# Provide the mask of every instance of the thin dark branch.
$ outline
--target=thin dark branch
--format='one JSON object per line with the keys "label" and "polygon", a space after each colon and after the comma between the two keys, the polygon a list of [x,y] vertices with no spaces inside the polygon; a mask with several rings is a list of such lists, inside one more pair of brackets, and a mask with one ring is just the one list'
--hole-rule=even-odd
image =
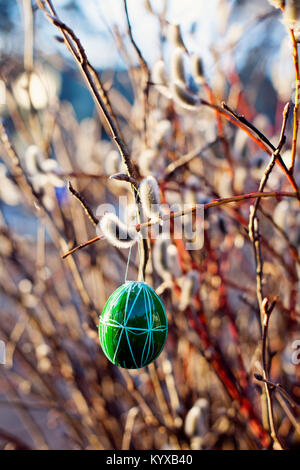
{"label": "thin dark branch", "polygon": [[258,374],[254,374],[255,378],[259,381],[264,382],[268,384],[270,388],[270,390],[272,390],[276,389],[289,403],[293,409],[300,411],[300,404],[296,403],[289,393],[284,389],[280,383],[275,383],[269,380],[265,379],[262,375]]}
{"label": "thin dark branch", "polygon": [[85,212],[88,216],[89,218],[92,222],[94,226],[97,226],[99,221],[97,217],[94,215],[92,210],[89,206],[84,197],[78,192],[74,189],[70,181],[69,180],[68,187],[68,188],[72,195],[79,201]]}
{"label": "thin dark branch", "polygon": [[143,119],[144,123],[144,130],[145,142],[146,148],[148,145],[148,136],[147,123],[147,119],[149,108],[149,102],[148,104],[151,78],[150,71],[146,61],[143,56],[143,55],[134,38],[132,33],[132,29],[128,11],[127,0],[124,0],[124,6],[125,12],[128,28],[129,37],[132,44],[138,56],[138,59],[142,69],[144,77],[143,91],[144,101],[144,115]]}
{"label": "thin dark branch", "polygon": [[262,303],[263,319],[262,327],[263,331],[262,334],[262,356],[263,374],[263,378],[266,380],[265,385],[265,390],[267,405],[269,425],[270,427],[270,434],[273,440],[274,444],[274,449],[282,451],[283,447],[278,437],[277,432],[274,421],[274,415],[272,401],[271,390],[268,383],[267,348],[268,329],[270,317],[273,310],[276,304],[276,300],[273,301],[270,306],[267,299],[265,298]]}
{"label": "thin dark branch", "polygon": [[[65,43],[75,59],[79,67],[81,72],[87,83],[100,112],[104,117],[110,131],[112,140],[114,141],[120,153],[122,160],[126,167],[128,175],[136,181],[138,176],[135,168],[131,160],[129,151],[126,144],[121,136],[115,121],[111,114],[110,110],[106,105],[105,100],[99,91],[99,84],[101,83],[99,77],[95,79],[95,70],[91,68],[84,49],[79,39],[75,34],[74,31],[59,19],[53,6],[51,0],[38,0],[38,6],[45,12],[46,16],[50,22],[60,29],[65,39]],[[148,259],[149,257],[147,240],[142,238],[141,244],[140,271],[139,276],[144,279]],[[132,185],[133,195],[139,206],[139,197],[136,185]],[[137,214],[140,219],[140,207]]]}

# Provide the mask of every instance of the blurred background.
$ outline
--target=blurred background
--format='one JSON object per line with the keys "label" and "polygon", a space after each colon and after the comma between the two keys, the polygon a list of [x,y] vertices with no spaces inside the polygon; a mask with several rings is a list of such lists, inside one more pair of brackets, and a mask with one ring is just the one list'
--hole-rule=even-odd
{"label": "blurred background", "polygon": [[[255,260],[248,234],[249,201],[212,209],[205,213],[203,249],[189,252],[180,240],[149,239],[150,256],[146,272],[146,282],[158,291],[166,307],[170,330],[165,348],[156,362],[138,371],[126,371],[110,364],[100,349],[97,330],[98,318],[108,297],[124,281],[128,252],[101,240],[63,259],[62,254],[97,235],[97,229],[68,189],[69,180],[96,214],[100,204],[113,204],[123,221],[132,224],[132,212],[118,203],[121,195],[133,202],[129,183],[108,179],[113,174],[126,170],[75,60],[64,43],[61,31],[55,27],[36,3],[29,0],[12,1],[0,0],[0,112],[1,116],[0,171],[0,338],[6,345],[6,364],[0,366],[0,449],[260,449],[272,446],[262,396],[262,384],[254,379],[254,373],[262,374],[259,311],[256,295]],[[239,128],[217,118],[213,110],[199,106],[195,111],[168,91],[176,73],[174,61],[176,50],[184,51],[185,85],[192,95],[219,104],[224,101],[254,124],[276,146],[278,142],[285,103],[294,103],[295,81],[291,42],[281,11],[265,0],[198,0],[128,0],[128,13],[133,37],[148,68],[150,80],[147,107],[144,100],[144,71],[129,33],[123,0],[112,0],[108,2],[53,0],[57,16],[75,32],[100,79],[140,180],[147,175],[155,176],[160,186],[162,201],[168,204],[203,204],[215,199],[256,191],[270,157]],[[296,350],[299,339],[299,210],[296,198],[267,198],[261,202],[259,214],[262,250],[264,295],[278,300],[271,317],[268,343],[270,379],[287,390],[292,402],[273,392],[273,411],[278,436],[287,448],[299,448],[300,359]],[[288,179],[276,164],[266,186],[268,191],[291,191]],[[291,111],[282,156],[286,166],[290,165],[293,123]],[[135,246],[129,267],[129,279],[136,279],[139,259]],[[191,54],[198,54],[204,69],[198,76],[191,66]],[[162,85],[156,80],[159,62],[165,68],[167,83]],[[195,155],[174,169],[171,165],[197,148]],[[299,158],[293,172],[299,184]]]}

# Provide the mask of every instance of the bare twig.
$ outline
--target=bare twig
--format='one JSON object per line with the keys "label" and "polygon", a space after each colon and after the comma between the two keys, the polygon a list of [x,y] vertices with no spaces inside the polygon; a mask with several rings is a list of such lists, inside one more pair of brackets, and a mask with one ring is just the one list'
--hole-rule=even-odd
{"label": "bare twig", "polygon": [[[261,315],[261,326],[263,320],[262,299],[263,301],[262,278],[262,263],[260,243],[259,226],[259,222],[257,216],[256,216],[260,201],[260,198],[257,198],[253,206],[251,206],[249,221],[249,237],[253,244],[256,263],[257,296]],[[264,173],[259,185],[258,191],[263,192],[281,149],[285,141],[285,132],[289,111],[289,103],[287,103],[284,109],[282,127],[278,145],[272,156],[272,157]]]}
{"label": "bare twig", "polygon": [[135,419],[137,415],[139,410],[138,407],[132,407],[128,412],[126,420],[122,443],[122,450],[129,450],[130,448],[130,443],[133,431]]}
{"label": "bare twig", "polygon": [[[67,245],[61,232],[53,222],[51,214],[40,199],[39,194],[37,193],[27,175],[23,171],[20,158],[10,140],[6,130],[1,121],[0,122],[0,137],[11,160],[13,169],[16,173],[19,183],[25,194],[28,200],[28,204],[32,205],[32,197],[47,219],[49,223],[50,232],[54,239],[58,239],[58,241],[62,251],[66,251]],[[91,303],[74,260],[70,259],[69,266],[72,273],[79,293],[83,302],[92,312],[96,313],[96,311]]]}
{"label": "bare twig", "polygon": [[[256,198],[274,197],[279,198],[284,196],[289,197],[295,198],[297,194],[290,192],[282,192],[274,191],[272,192],[262,192],[252,193],[224,198],[220,199],[207,203],[203,205],[204,209],[207,210],[214,207],[218,207],[230,203],[239,202],[245,200]],[[135,228],[137,231],[141,231],[142,229],[159,223],[165,220],[171,220],[177,217],[197,212],[198,205],[197,205],[183,211],[174,212],[168,215],[163,215],[159,221],[153,219],[147,222],[141,223],[136,225]],[[74,248],[63,255],[62,258],[65,258],[77,251],[77,250],[89,245],[99,240],[104,238],[104,236],[98,236]]]}
{"label": "bare twig", "polygon": [[6,430],[0,429],[0,439],[3,441],[9,442],[13,444],[14,445],[16,449],[23,450],[32,450],[32,448],[26,443],[22,440],[8,432]]}
{"label": "bare twig", "polygon": [[255,378],[259,381],[266,382],[269,386],[270,390],[275,389],[287,400],[293,409],[300,411],[300,404],[296,403],[289,393],[284,389],[280,383],[275,383],[269,380],[265,379],[262,375],[258,374],[254,374]]}
{"label": "bare twig", "polygon": [[[270,317],[273,310],[276,304],[276,300],[269,305],[269,301],[265,298],[262,303],[263,316],[262,333],[262,354],[263,376],[264,379],[268,380],[267,350],[267,345],[268,329]],[[275,426],[274,419],[274,415],[273,411],[272,402],[271,391],[268,382],[264,382],[265,384],[265,390],[267,402],[268,415],[270,430],[270,434],[273,440],[273,445],[274,449],[279,450],[283,450],[282,444],[279,440]]]}
{"label": "bare twig", "polygon": [[286,414],[288,418],[293,425],[299,436],[300,436],[300,423],[298,422],[293,414],[282,397],[282,394],[278,393],[277,390],[278,390],[277,388],[275,395],[277,400],[282,408]]}
{"label": "bare twig", "polygon": [[218,138],[211,142],[203,146],[202,144],[193,150],[183,155],[173,162],[170,163],[167,167],[165,171],[165,178],[168,177],[168,178],[179,168],[185,165],[198,156],[199,156],[207,150],[216,144],[220,139],[219,136]]}
{"label": "bare twig", "polygon": [[299,65],[298,46],[293,29],[289,29],[292,43],[293,51],[293,59],[295,71],[295,93],[294,97],[295,103],[294,101],[293,122],[293,129],[292,148],[291,161],[289,169],[289,173],[293,174],[295,165],[295,160],[297,143],[297,139],[299,122],[298,118],[299,98],[299,87],[300,83],[299,70]]}
{"label": "bare twig", "polygon": [[85,212],[86,213],[93,224],[95,226],[97,226],[99,221],[97,217],[93,214],[93,212],[86,201],[83,196],[74,189],[70,181],[69,180],[68,187],[68,188],[72,195],[79,201]]}
{"label": "bare twig", "polygon": [[[272,157],[276,149],[266,136],[262,133],[254,126],[243,116],[240,115],[227,106],[225,103],[222,103],[222,108],[224,117],[225,117],[245,131],[257,144]],[[293,176],[289,171],[286,166],[279,153],[278,153],[276,161],[280,167],[281,167],[289,181],[292,187],[295,191],[299,200],[300,198],[299,189],[295,180]],[[203,103],[203,99],[201,104],[205,104],[211,107],[216,108],[216,106],[209,105],[209,103]]]}
{"label": "bare twig", "polygon": [[297,250],[296,246],[291,243],[287,233],[274,221],[274,219],[271,214],[269,214],[261,205],[258,210],[271,222],[274,227],[282,236],[285,240],[290,250],[293,257],[297,263],[298,264],[300,264],[300,257]]}
{"label": "bare twig", "polygon": [[[126,167],[129,176],[135,180],[137,179],[137,173],[134,166],[131,161],[129,151],[117,127],[116,122],[107,106],[107,102],[99,92],[99,84],[101,83],[99,77],[95,80],[95,70],[91,68],[84,49],[79,39],[75,34],[74,31],[59,19],[53,6],[51,0],[38,0],[38,6],[45,12],[46,16],[51,23],[60,29],[64,37],[67,46],[78,64],[79,68],[89,87],[93,97],[101,113],[104,117],[110,131],[112,139],[115,143],[120,153],[122,159]],[[148,257],[148,249],[147,240],[143,239],[141,243],[140,277],[144,278]],[[136,186],[132,186],[133,195],[139,204],[139,198]]]}
{"label": "bare twig", "polygon": [[143,118],[144,126],[144,134],[146,148],[148,145],[148,139],[147,120],[149,105],[148,101],[151,77],[149,68],[146,61],[143,56],[143,55],[134,38],[132,33],[132,29],[128,11],[127,0],[123,0],[124,4],[125,13],[128,27],[128,31],[130,40],[138,56],[138,59],[144,76],[143,80],[144,82],[143,86],[144,106],[144,114]]}
{"label": "bare twig", "polygon": [[64,259],[75,252],[92,244],[97,241],[102,239],[105,238],[104,235],[103,236],[99,236],[92,238],[94,239],[89,240],[86,242],[82,243],[79,245],[70,250],[63,255],[62,254],[62,259]]}
{"label": "bare twig", "polygon": [[[263,263],[261,251],[259,224],[259,220],[256,214],[260,203],[260,198],[256,198],[254,205],[250,207],[249,224],[249,237],[253,245],[254,254],[256,266],[256,291],[260,314],[260,325],[262,336],[267,330],[265,324],[266,312],[265,308],[262,279],[263,277]],[[265,171],[259,185],[259,191],[263,192],[281,149],[285,141],[285,132],[289,111],[289,104],[286,104],[283,113],[283,121],[278,145]],[[275,439],[277,439],[274,429],[272,404],[269,390],[266,385],[265,391],[262,395],[261,398],[263,421],[266,422],[268,414],[271,435]],[[263,362],[264,364],[265,357],[264,342],[263,345]]]}

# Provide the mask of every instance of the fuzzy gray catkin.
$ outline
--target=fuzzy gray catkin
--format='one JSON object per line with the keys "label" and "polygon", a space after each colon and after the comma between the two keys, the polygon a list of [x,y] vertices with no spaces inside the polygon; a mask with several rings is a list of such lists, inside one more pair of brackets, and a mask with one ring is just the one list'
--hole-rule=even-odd
{"label": "fuzzy gray catkin", "polygon": [[36,190],[38,190],[45,186],[49,182],[52,186],[60,187],[64,186],[64,182],[60,175],[61,169],[58,164],[56,160],[51,158],[47,158],[39,147],[35,145],[30,145],[26,150],[24,158],[24,164],[25,170],[32,183]]}
{"label": "fuzzy gray catkin", "polygon": [[139,193],[142,206],[143,210],[145,214],[148,218],[155,219],[159,218],[160,212],[160,192],[158,184],[155,178],[150,176],[143,179],[140,184],[139,189]]}
{"label": "fuzzy gray catkin", "polygon": [[208,400],[204,398],[199,398],[195,403],[191,409],[188,412],[186,416],[185,421],[184,427],[185,433],[190,438],[196,435],[200,436],[204,436],[207,432],[209,427],[209,404]]}
{"label": "fuzzy gray catkin", "polygon": [[24,160],[25,160],[24,164],[26,172],[27,172],[28,176],[34,176],[39,171],[38,168],[40,164],[43,160],[45,158],[41,149],[35,145],[31,145],[27,147],[25,154]]}
{"label": "fuzzy gray catkin", "polygon": [[114,246],[121,248],[128,248],[134,245],[140,236],[135,227],[128,227],[113,213],[106,213],[102,218],[100,222],[100,227],[103,234],[109,242]]}
{"label": "fuzzy gray catkin", "polygon": [[5,165],[0,163],[0,197],[3,202],[9,205],[10,205],[14,206],[20,203],[20,196],[18,190],[17,190],[15,185],[7,175],[8,171]]}
{"label": "fuzzy gray catkin", "polygon": [[170,99],[172,95],[168,87],[168,78],[166,73],[165,64],[163,60],[158,60],[154,65],[152,69],[152,80],[157,90],[167,98]]}
{"label": "fuzzy gray catkin", "polygon": [[154,84],[159,85],[167,86],[167,78],[164,60],[160,59],[153,65],[152,72],[152,79],[154,83]]}
{"label": "fuzzy gray catkin", "polygon": [[178,24],[169,24],[168,26],[168,30],[167,32],[169,41],[176,47],[185,49],[184,43],[183,41],[181,32],[180,27]]}
{"label": "fuzzy gray catkin", "polygon": [[196,106],[200,104],[199,98],[191,94],[186,90],[174,82],[171,87],[173,98],[179,105],[186,109],[191,110],[196,110]]}
{"label": "fuzzy gray catkin", "polygon": [[195,81],[198,85],[202,85],[205,81],[204,71],[203,67],[203,63],[201,57],[197,54],[193,54],[191,57],[191,68],[193,77]]}
{"label": "fuzzy gray catkin", "polygon": [[292,29],[296,28],[297,29],[299,28],[300,22],[300,0],[286,0],[284,9],[283,14],[284,22]]}
{"label": "fuzzy gray catkin", "polygon": [[178,84],[179,86],[186,87],[186,80],[184,66],[184,53],[182,49],[181,48],[177,48],[172,52],[171,59],[170,67],[171,81],[174,83]]}
{"label": "fuzzy gray catkin", "polygon": [[285,1],[286,0],[269,0],[269,3],[276,8],[280,8],[284,7]]}
{"label": "fuzzy gray catkin", "polygon": [[188,307],[193,297],[196,293],[199,287],[199,275],[197,271],[193,270],[186,274],[185,276],[182,283],[180,301],[179,308],[182,312],[183,311]]}
{"label": "fuzzy gray catkin", "polygon": [[168,139],[172,133],[172,126],[171,122],[167,119],[163,119],[157,123],[154,134],[154,139],[156,144],[158,145],[162,144],[165,139]]}
{"label": "fuzzy gray catkin", "polygon": [[172,243],[171,242],[167,248],[167,265],[169,270],[172,274],[174,278],[178,278],[182,273],[181,269],[180,264],[177,247]]}
{"label": "fuzzy gray catkin", "polygon": [[165,281],[171,280],[172,276],[176,277],[180,276],[181,272],[178,258],[178,254],[176,246],[170,242],[170,240],[166,235],[162,234],[157,239],[154,244],[153,251],[153,264],[155,269],[161,278]]}
{"label": "fuzzy gray catkin", "polygon": [[181,405],[177,391],[174,377],[172,364],[170,360],[166,358],[162,362],[162,370],[165,376],[165,379],[172,408],[178,413],[179,413],[181,409]]}
{"label": "fuzzy gray catkin", "polygon": [[170,244],[170,240],[161,236],[155,241],[153,249],[153,264],[155,269],[161,278],[165,281],[169,281],[172,277],[169,269],[167,257],[167,249]]}

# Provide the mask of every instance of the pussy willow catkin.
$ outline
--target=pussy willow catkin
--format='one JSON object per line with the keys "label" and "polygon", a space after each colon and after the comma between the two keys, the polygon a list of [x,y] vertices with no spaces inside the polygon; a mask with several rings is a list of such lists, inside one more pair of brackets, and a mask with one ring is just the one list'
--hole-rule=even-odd
{"label": "pussy willow catkin", "polygon": [[106,213],[102,218],[100,222],[100,227],[107,240],[114,246],[121,248],[128,248],[134,245],[140,236],[140,235],[136,230],[134,226],[128,227],[113,213]]}
{"label": "pussy willow catkin", "polygon": [[170,71],[171,75],[171,81],[176,84],[183,87],[186,87],[186,80],[184,66],[184,52],[181,48],[177,48],[172,52],[171,59],[171,67]]}
{"label": "pussy willow catkin", "polygon": [[180,265],[179,257],[177,248],[174,243],[170,243],[170,244],[167,248],[167,264],[169,268],[170,272],[173,276],[175,278],[176,278],[180,277],[182,273]]}
{"label": "pussy willow catkin", "polygon": [[177,84],[173,83],[171,88],[173,97],[176,102],[181,106],[186,109],[191,110],[195,110],[195,108],[199,103],[199,98],[191,94],[186,90]]}
{"label": "pussy willow catkin", "polygon": [[285,1],[286,0],[269,0],[269,3],[272,5],[277,8],[281,8],[284,7]]}
{"label": "pussy willow catkin", "polygon": [[190,410],[188,412],[185,419],[184,429],[186,434],[190,437],[197,435],[198,436],[203,436],[207,433],[209,426],[209,403],[206,398],[202,398],[197,400]]}
{"label": "pussy willow catkin", "polygon": [[25,154],[25,167],[26,171],[29,176],[32,176],[38,172],[38,168],[39,164],[43,159],[44,157],[41,149],[35,145],[31,145],[27,147]]}
{"label": "pussy willow catkin", "polygon": [[154,84],[167,86],[167,77],[166,73],[165,64],[163,60],[161,59],[154,63],[152,70],[152,77]]}
{"label": "pussy willow catkin", "polygon": [[203,63],[201,57],[197,54],[196,53],[191,56],[191,69],[193,77],[195,81],[198,85],[202,85],[205,81],[204,71],[203,67]]}
{"label": "pussy willow catkin", "polygon": [[59,187],[64,186],[64,180],[59,176],[61,169],[58,163],[55,159],[46,157],[43,152],[38,146],[34,145],[30,145],[26,150],[24,158],[24,166],[28,176],[35,189],[38,191],[44,187],[48,183],[54,186]]}
{"label": "pussy willow catkin", "polygon": [[300,24],[299,19],[300,21],[300,0],[286,0],[285,3],[283,14],[284,22],[291,28],[299,28]]}
{"label": "pussy willow catkin", "polygon": [[140,198],[142,206],[144,212],[147,217],[152,219],[159,218],[160,212],[160,192],[158,184],[155,178],[151,176],[143,179],[140,184],[139,189]]}
{"label": "pussy willow catkin", "polygon": [[172,133],[172,126],[169,120],[167,119],[163,119],[157,123],[154,134],[154,140],[157,145],[161,145],[165,139],[166,140]]}
{"label": "pussy willow catkin", "polygon": [[193,297],[196,293],[199,287],[199,274],[197,271],[193,270],[186,274],[183,280],[181,290],[181,294],[179,308],[182,311],[186,309],[190,303]]}
{"label": "pussy willow catkin", "polygon": [[180,276],[181,272],[178,258],[178,254],[176,246],[170,242],[170,239],[165,235],[163,234],[155,241],[153,249],[153,264],[155,269],[161,278],[165,281],[171,280],[172,276],[176,277]]}
{"label": "pussy willow catkin", "polygon": [[166,73],[165,64],[163,60],[158,60],[154,65],[152,69],[152,80],[157,90],[163,95],[167,98],[171,98],[172,96],[170,89],[169,91],[168,82],[168,78]]}
{"label": "pussy willow catkin", "polygon": [[176,47],[185,49],[185,47],[183,41],[181,32],[180,27],[178,24],[169,24],[168,27],[168,38],[170,42],[171,43]]}
{"label": "pussy willow catkin", "polygon": [[167,248],[170,244],[170,239],[161,237],[155,241],[152,253],[153,253],[153,264],[156,271],[163,280],[167,281],[171,279],[171,275],[169,271],[169,268],[167,260]]}

